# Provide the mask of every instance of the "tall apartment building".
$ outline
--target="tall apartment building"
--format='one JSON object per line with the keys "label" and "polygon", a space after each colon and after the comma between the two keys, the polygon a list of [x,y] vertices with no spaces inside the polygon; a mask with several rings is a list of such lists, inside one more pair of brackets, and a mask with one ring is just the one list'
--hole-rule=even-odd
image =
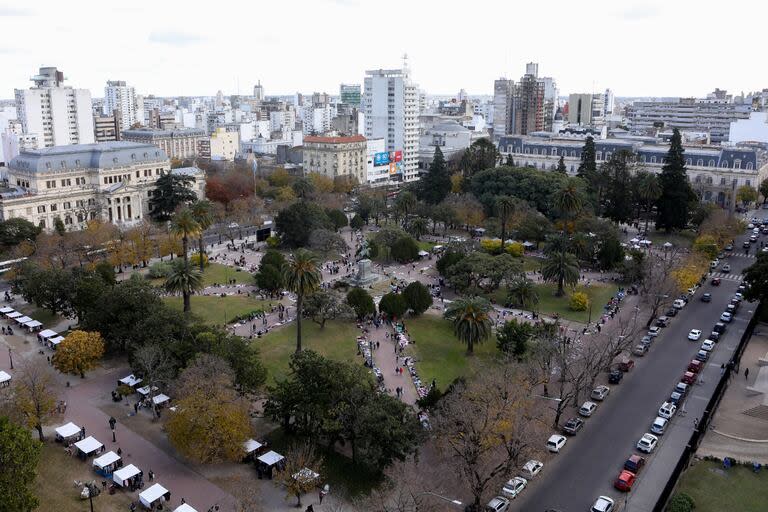
{"label": "tall apartment building", "polygon": [[65,79],[64,74],[55,67],[41,67],[38,74],[31,78],[35,86],[29,89],[15,89],[15,99],[18,119],[21,121],[24,134],[37,134],[38,148],[75,144],[94,143],[94,127],[90,92],[86,89],[77,89],[62,85]]}
{"label": "tall apartment building", "polygon": [[583,126],[594,126],[604,124],[605,116],[605,103],[606,105],[605,95],[601,94],[577,93],[569,94],[568,109],[568,123]]}
{"label": "tall apartment building", "polygon": [[238,131],[230,131],[223,127],[217,127],[210,136],[210,140],[209,147],[211,160],[216,160],[233,161],[239,150],[239,143],[240,139]]}
{"label": "tall apartment building", "polygon": [[343,137],[332,137],[310,136],[304,137],[303,144],[303,154],[302,158],[305,173],[318,173],[333,179],[340,176],[352,176],[357,179],[358,183],[367,183],[366,138],[360,135]]}
{"label": "tall apartment building", "polygon": [[[107,81],[103,105],[103,114],[106,116],[115,115],[119,115],[121,126],[125,129],[129,129],[137,122],[136,99],[135,91],[133,87],[126,85],[126,81]],[[119,114],[114,113],[119,110]]]}
{"label": "tall apartment building", "polygon": [[405,64],[403,69],[389,70],[382,69],[366,71],[363,104],[365,123],[364,133],[366,138],[380,138],[386,140],[386,151],[391,152],[402,151],[401,178],[405,181],[412,181],[418,179],[419,131],[419,93],[416,85],[411,82],[409,68]]}
{"label": "tall apartment building", "polygon": [[604,96],[604,111],[606,115],[612,115],[615,107],[615,95],[611,89],[606,89]]}
{"label": "tall apartment building", "polygon": [[[514,128],[513,133],[518,134],[525,135],[533,132],[545,130],[545,126],[544,83],[534,74],[527,72],[520,80],[515,90]],[[533,64],[528,64],[529,72]],[[536,64],[533,70],[538,70]]]}
{"label": "tall apartment building", "polygon": [[255,86],[254,87],[253,92],[253,96],[255,100],[260,102],[264,100],[264,89],[259,80]]}
{"label": "tall apartment building", "polygon": [[201,141],[209,141],[206,130],[190,128],[188,129],[164,130],[143,128],[141,129],[125,130],[122,134],[122,140],[155,145],[164,151],[171,158],[181,159],[194,158],[198,155],[198,146]]}
{"label": "tall apartment building", "polygon": [[37,134],[24,134],[21,122],[17,120],[9,120],[8,125],[0,136],[0,141],[2,144],[2,160],[6,164],[23,151],[35,149],[38,147]]}
{"label": "tall apartment building", "polygon": [[514,109],[515,87],[514,81],[506,78],[501,78],[494,81],[493,116],[493,122],[492,124],[494,141],[498,141],[503,136],[512,132],[514,117]]}
{"label": "tall apartment building", "polygon": [[700,132],[709,133],[712,144],[729,140],[730,123],[740,119],[748,119],[751,111],[751,105],[733,103],[725,99],[710,99],[681,98],[670,101],[637,101],[627,108],[627,118],[630,131],[637,132],[652,132],[660,128],[677,128],[682,131]]}
{"label": "tall apartment building", "polygon": [[333,117],[332,112],[332,107],[326,103],[316,103],[311,106],[304,107],[303,112],[303,131],[304,135],[317,134],[323,134],[331,129],[331,121]]}
{"label": "tall apartment building", "polygon": [[357,106],[361,105],[361,84],[340,84],[340,103],[348,105]]}
{"label": "tall apartment building", "polygon": [[107,142],[120,140],[122,131],[122,123],[119,111],[115,111],[113,114],[97,116],[94,116],[94,133],[96,142]]}

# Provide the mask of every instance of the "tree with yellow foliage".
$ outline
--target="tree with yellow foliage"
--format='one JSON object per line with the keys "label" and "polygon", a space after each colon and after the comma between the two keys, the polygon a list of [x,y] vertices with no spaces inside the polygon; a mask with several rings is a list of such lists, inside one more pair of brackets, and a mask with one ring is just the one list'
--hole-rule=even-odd
{"label": "tree with yellow foliage", "polygon": [[713,235],[709,234],[704,234],[695,239],[693,246],[695,251],[704,255],[712,261],[716,258],[719,251],[717,241]]}
{"label": "tree with yellow foliage", "polygon": [[55,380],[50,368],[42,362],[26,362],[14,375],[12,393],[13,412],[22,419],[27,426],[37,430],[40,441],[44,440],[43,427],[53,415],[59,398],[59,387]]}
{"label": "tree with yellow foliage", "polygon": [[97,362],[104,355],[104,341],[100,333],[95,331],[86,331],[76,330],[71,333],[60,343],[52,360],[54,366],[61,372],[66,373],[79,374],[83,379],[85,372],[95,367]]}
{"label": "tree with yellow foliage", "polygon": [[334,182],[332,178],[316,172],[311,172],[308,176],[309,181],[311,182],[317,192],[322,193],[330,193],[334,191]]}
{"label": "tree with yellow foliage", "polygon": [[680,291],[684,291],[696,285],[707,271],[708,259],[703,255],[694,253],[690,255],[676,268],[672,272],[672,276],[679,287]]}
{"label": "tree with yellow foliage", "polygon": [[196,463],[216,463],[226,461],[239,461],[243,455],[243,443],[251,436],[251,428],[246,404],[237,394],[234,388],[234,372],[227,363],[218,357],[206,354],[199,354],[180,375],[175,387],[178,398],[175,404],[177,410],[168,419],[165,425],[170,441],[179,452]]}

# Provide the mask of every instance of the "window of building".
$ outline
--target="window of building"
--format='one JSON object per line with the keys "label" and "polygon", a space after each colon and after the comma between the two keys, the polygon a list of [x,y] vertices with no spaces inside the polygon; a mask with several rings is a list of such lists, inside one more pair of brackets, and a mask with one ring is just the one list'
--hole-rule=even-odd
{"label": "window of building", "polygon": [[655,164],[656,162],[656,157],[654,156],[652,156],[650,162],[651,160],[651,163]]}
{"label": "window of building", "polygon": [[749,179],[745,181],[745,185],[747,186],[751,186],[751,179],[750,181]]}
{"label": "window of building", "polygon": [[597,153],[596,151],[596,160],[602,160],[603,156],[602,151],[598,151]]}
{"label": "window of building", "polygon": [[752,162],[747,162],[746,167],[747,170],[753,170],[753,166]]}
{"label": "window of building", "polygon": [[726,178],[722,177],[720,181],[720,185],[723,186],[727,185],[726,184]]}
{"label": "window of building", "polygon": [[741,160],[739,159],[735,159],[733,164],[735,169],[741,169]]}
{"label": "window of building", "polygon": [[713,167],[715,167],[715,160],[711,159],[710,158],[708,165],[708,166]]}
{"label": "window of building", "polygon": [[698,166],[703,166],[703,159],[699,159],[698,158],[696,166],[697,165]]}
{"label": "window of building", "polygon": [[57,204],[51,204],[50,207],[50,211],[52,211],[50,212],[57,211]]}
{"label": "window of building", "polygon": [[45,205],[41,205],[37,207],[37,212],[40,213],[44,213],[46,212],[46,208]]}
{"label": "window of building", "polygon": [[64,210],[71,209],[71,203],[69,202],[64,202],[63,205]]}
{"label": "window of building", "polygon": [[727,168],[728,167],[728,163],[727,160],[723,160],[721,163],[721,167],[723,168]]}

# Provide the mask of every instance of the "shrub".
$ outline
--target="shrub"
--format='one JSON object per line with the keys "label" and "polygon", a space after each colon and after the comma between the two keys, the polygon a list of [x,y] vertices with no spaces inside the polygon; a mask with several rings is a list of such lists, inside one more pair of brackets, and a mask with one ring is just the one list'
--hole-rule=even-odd
{"label": "shrub", "polygon": [[[189,258],[190,265],[194,267],[199,267],[200,263],[200,253],[195,252]],[[203,254],[203,267],[207,267],[209,264],[209,259],[207,254]]]}
{"label": "shrub", "polygon": [[522,243],[518,242],[513,242],[506,245],[504,250],[509,254],[514,257],[522,257],[524,254],[524,247]]}
{"label": "shrub", "polygon": [[407,286],[403,291],[403,295],[414,316],[418,316],[428,309],[432,305],[433,301],[432,297],[425,285],[418,281],[414,281]]}
{"label": "shrub", "polygon": [[407,301],[403,295],[391,292],[383,296],[379,304],[379,311],[386,314],[391,318],[401,318],[408,309]]}
{"label": "shrub", "polygon": [[415,240],[409,236],[402,236],[391,246],[391,256],[397,261],[401,263],[405,263],[413,261],[417,259],[419,250],[418,246]]}
{"label": "shrub", "polygon": [[361,288],[357,287],[349,291],[346,297],[346,303],[355,310],[358,319],[362,319],[369,315],[375,315],[376,309],[373,299],[367,291]]}
{"label": "shrub", "polygon": [[589,299],[587,294],[582,292],[575,292],[570,296],[570,301],[569,308],[573,311],[586,311],[589,305]]}
{"label": "shrub", "polygon": [[279,246],[280,244],[280,239],[277,235],[272,235],[266,239],[266,243],[269,248],[275,248]]}
{"label": "shrub", "polygon": [[501,239],[482,239],[480,242],[481,248],[486,252],[495,255],[501,252]]}
{"label": "shrub", "polygon": [[445,276],[448,269],[453,265],[459,262],[464,258],[464,254],[456,251],[448,250],[440,257],[436,264],[436,268],[441,275]]}
{"label": "shrub", "polygon": [[695,503],[691,496],[687,494],[683,493],[675,494],[669,502],[666,509],[667,512],[692,512],[695,508]]}
{"label": "shrub", "polygon": [[170,262],[161,261],[155,263],[150,266],[148,274],[150,278],[155,279],[162,278],[166,278],[171,272],[173,267]]}

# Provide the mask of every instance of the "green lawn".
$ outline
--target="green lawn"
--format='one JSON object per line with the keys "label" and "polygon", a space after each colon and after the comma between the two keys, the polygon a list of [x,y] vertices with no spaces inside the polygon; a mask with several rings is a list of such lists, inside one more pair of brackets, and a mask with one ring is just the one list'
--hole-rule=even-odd
{"label": "green lawn", "polygon": [[[545,315],[549,315],[558,314],[561,318],[572,321],[583,323],[587,323],[589,316],[589,311],[578,312],[570,310],[569,305],[569,291],[562,297],[556,297],[554,294],[557,288],[555,284],[551,283],[535,284],[538,292],[540,301],[538,307],[539,312]],[[601,285],[593,284],[588,287],[578,286],[575,291],[584,292],[589,296],[592,307],[592,321],[595,321],[603,311],[603,307],[608,301],[617,291],[617,287],[610,285]]]}
{"label": "green lawn", "polygon": [[[205,270],[203,274],[203,285],[206,287],[211,286],[215,283],[220,284],[226,284],[229,279],[235,279],[237,284],[254,284],[253,276],[245,271],[239,271],[235,268],[230,266],[217,263],[211,263]],[[160,278],[158,279],[151,279],[151,283],[155,286],[162,286],[165,280]]]}
{"label": "green lawn", "polygon": [[420,250],[431,252],[433,248],[436,244],[432,242],[422,241],[417,241],[417,244]]}
{"label": "green lawn", "polygon": [[[313,350],[322,355],[333,360],[351,362],[362,364],[362,358],[357,355],[356,337],[360,335],[360,331],[354,322],[328,321],[324,328],[307,319],[302,322],[302,348]],[[274,330],[264,337],[254,341],[260,348],[262,361],[268,370],[270,383],[287,375],[290,356],[295,352],[296,344],[296,325],[295,321],[284,327]]]}
{"label": "green lawn", "polygon": [[677,492],[686,493],[694,499],[696,512],[715,512],[728,511],[751,512],[765,511],[768,503],[768,471],[764,470],[756,474],[750,469],[742,466],[734,467],[727,470],[722,470],[722,463],[710,461],[698,461],[682,475]]}
{"label": "green lawn", "polygon": [[541,264],[544,259],[536,257],[530,256],[523,256],[523,270],[527,272],[532,271],[537,271],[541,269]]}
{"label": "green lawn", "polygon": [[[243,295],[233,295],[225,297],[213,296],[191,296],[191,305],[192,313],[197,316],[204,322],[211,325],[220,325],[224,323],[229,323],[236,317],[256,310],[263,309],[270,302],[257,300]],[[164,298],[167,304],[173,308],[181,311],[183,307],[182,297],[178,296]]]}
{"label": "green lawn", "polygon": [[470,376],[479,364],[489,360],[497,354],[494,336],[474,347],[474,356],[466,356],[466,346],[454,336],[452,324],[438,316],[432,315],[423,315],[417,318],[409,318],[404,321],[411,340],[416,342],[408,347],[409,354],[414,356],[417,369],[423,382],[428,383],[435,379],[439,388],[444,390],[454,379],[460,376]]}

